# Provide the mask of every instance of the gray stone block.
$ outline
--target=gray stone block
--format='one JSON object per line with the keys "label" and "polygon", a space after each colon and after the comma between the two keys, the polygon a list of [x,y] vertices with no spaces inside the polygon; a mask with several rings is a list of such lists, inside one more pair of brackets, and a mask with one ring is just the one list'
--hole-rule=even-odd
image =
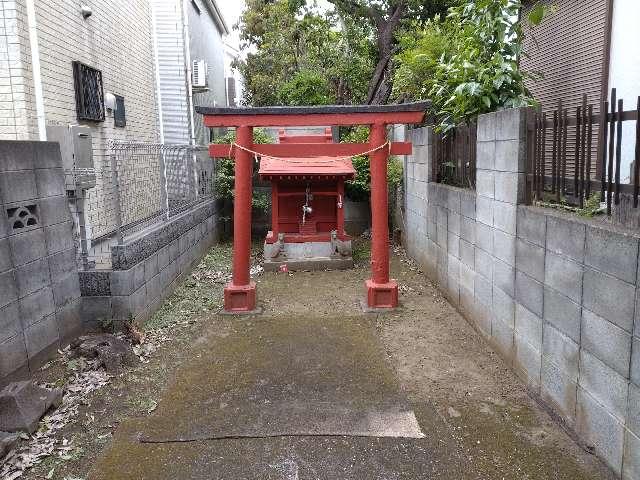
{"label": "gray stone block", "polygon": [[459,243],[459,248],[460,258],[462,262],[469,267],[473,269],[475,265],[475,249],[474,245],[460,238]]}
{"label": "gray stone block", "polygon": [[540,282],[544,282],[545,270],[545,249],[521,239],[517,237],[516,244],[516,269],[526,274]]}
{"label": "gray stone block", "polygon": [[498,259],[494,259],[493,274],[493,281],[494,285],[501,289],[513,299],[515,296],[515,269],[511,266]]}
{"label": "gray stone block", "polygon": [[483,277],[490,282],[493,282],[493,268],[494,260],[492,256],[488,253],[481,249],[477,247],[475,249],[475,271]]}
{"label": "gray stone block", "polygon": [[496,112],[496,140],[502,140],[523,139],[526,133],[526,119],[528,108],[510,108]]}
{"label": "gray stone block", "polygon": [[63,393],[61,389],[48,390],[35,384],[31,381],[24,381],[20,382],[13,382],[6,386],[0,393],[0,428],[3,432],[26,432],[32,435],[38,428],[40,419],[49,409],[58,407],[62,402]]}
{"label": "gray stone block", "polygon": [[48,254],[54,254],[74,247],[73,234],[73,225],[71,221],[45,227],[44,228]]}
{"label": "gray stone block", "polygon": [[582,312],[581,342],[582,348],[586,349],[604,363],[625,378],[629,378],[632,340],[631,335],[617,326],[596,315],[585,308]]}
{"label": "gray stone block", "polygon": [[512,365],[515,354],[515,345],[514,332],[513,328],[495,317],[491,321],[491,339],[494,346],[503,357],[507,365]]}
{"label": "gray stone block", "polygon": [[447,187],[447,201],[446,206],[450,213],[455,213],[460,214],[461,210],[461,197],[460,190],[454,187]]}
{"label": "gray stone block", "polygon": [[35,157],[34,142],[26,141],[2,141],[0,144],[0,172],[3,172],[13,170],[30,170],[34,168],[34,159]]}
{"label": "gray stone block", "polygon": [[494,170],[484,170],[478,169],[476,172],[476,193],[480,196],[486,197],[491,199],[495,198],[495,187]]}
{"label": "gray stone block", "polygon": [[112,317],[115,322],[127,322],[131,320],[134,316],[131,305],[131,296],[112,296],[111,301]]}
{"label": "gray stone block", "polygon": [[113,318],[112,305],[112,297],[108,296],[97,296],[93,297],[81,297],[81,314],[85,323],[95,326],[99,326],[104,322],[108,322]]}
{"label": "gray stone block", "polygon": [[19,333],[0,343],[0,377],[4,380],[11,375],[17,372],[22,372],[26,378],[29,372],[28,367],[28,359],[23,332]]}
{"label": "gray stone block", "polygon": [[22,297],[34,292],[50,284],[50,278],[47,258],[43,258],[21,266],[15,269],[15,273],[19,296]]}
{"label": "gray stone block", "polygon": [[542,350],[543,356],[550,361],[575,383],[578,380],[579,366],[579,345],[559,330],[546,321],[543,325],[543,343]]}
{"label": "gray stone block", "polygon": [[515,278],[515,297],[518,302],[539,317],[543,317],[543,307],[544,303],[543,288],[543,284],[523,273],[519,271],[516,271]]}
{"label": "gray stone block", "polygon": [[448,237],[448,233],[445,226],[439,224],[437,225],[436,238],[436,242],[438,246],[446,250],[447,248]]}
{"label": "gray stone block", "polygon": [[460,272],[459,278],[460,276],[459,284],[460,282],[461,294],[463,289],[473,294],[474,288],[475,273],[472,267],[469,267],[462,263],[461,263],[459,268]]}
{"label": "gray stone block", "polygon": [[616,277],[628,283],[635,284],[636,280],[638,249],[638,238],[594,226],[588,226],[586,229],[586,241],[585,264]]}
{"label": "gray stone block", "polygon": [[180,251],[180,255],[185,254],[183,253],[187,251],[191,244],[188,233],[184,233],[179,237]]}
{"label": "gray stone block", "polygon": [[541,247],[545,247],[546,239],[546,217],[543,210],[534,207],[520,206],[517,207],[517,236],[522,239]]}
{"label": "gray stone block", "polygon": [[490,113],[484,114],[478,116],[477,123],[477,139],[479,142],[492,141],[496,139],[496,118],[497,114],[494,112]]}
{"label": "gray stone block", "polygon": [[42,229],[36,229],[14,235],[9,237],[12,261],[14,266],[20,266],[43,257],[47,255],[44,233]]}
{"label": "gray stone block", "polygon": [[493,294],[492,291],[492,284],[480,275],[476,275],[474,279],[474,293],[476,302],[480,304],[490,308],[492,305]]}
{"label": "gray stone block", "polygon": [[514,337],[514,368],[518,376],[531,388],[537,391],[539,389],[541,377],[541,364],[542,358],[539,350],[530,344],[516,331]]}
{"label": "gray stone block", "polygon": [[60,343],[58,328],[56,320],[54,315],[50,315],[43,320],[35,324],[29,326],[24,330],[25,340],[30,366],[42,365],[50,356],[56,352],[59,347]]}
{"label": "gray stone block", "polygon": [[17,334],[22,332],[21,316],[19,311],[18,302],[13,302],[0,308],[0,342],[3,342]]}
{"label": "gray stone block", "polygon": [[24,326],[39,322],[45,317],[55,313],[55,306],[53,296],[53,292],[50,287],[46,287],[24,297],[19,300],[20,310],[20,317]]}
{"label": "gray stone block", "polygon": [[[434,241],[437,239],[437,223],[434,221],[428,221],[427,224],[427,236]],[[411,234],[411,230],[407,233]]]}
{"label": "gray stone block", "polygon": [[11,251],[9,245],[9,239],[5,238],[0,240],[0,274],[14,267],[13,266],[11,255]]}
{"label": "gray stone block", "polygon": [[517,140],[504,140],[500,141],[496,141],[495,154],[495,162],[494,166],[496,171],[511,172],[517,173],[524,172],[525,156],[524,142]]}
{"label": "gray stone block", "polygon": [[630,386],[628,404],[627,420],[626,424],[629,429],[635,434],[640,436],[640,387],[636,385],[632,384]]}
{"label": "gray stone block", "polygon": [[52,286],[54,299],[56,308],[61,308],[81,297],[80,291],[79,276],[75,273],[71,273],[64,277],[60,278],[56,278]]}
{"label": "gray stone block", "polygon": [[16,281],[14,275],[14,270],[10,270],[0,274],[0,306],[4,306],[17,300],[18,296],[18,290]]}
{"label": "gray stone block", "polygon": [[64,174],[62,168],[51,168],[49,169],[38,169],[35,171],[36,177],[36,185],[38,197],[42,198],[65,195],[66,192]]}
{"label": "gray stone block", "polygon": [[494,141],[478,141],[477,144],[476,163],[476,167],[479,169],[493,170],[495,165],[496,146]]}
{"label": "gray stone block", "polygon": [[515,330],[517,335],[519,336],[532,346],[540,353],[542,349],[542,323],[543,325],[542,319],[518,303],[515,304]]}
{"label": "gray stone block", "polygon": [[634,303],[635,287],[618,279],[586,267],[584,277],[584,298],[583,303],[584,307],[631,333],[633,328],[634,316]]}
{"label": "gray stone block", "polygon": [[476,246],[482,249],[489,254],[493,252],[494,237],[493,239],[493,227],[477,222],[475,227],[476,231]]}
{"label": "gray stone block", "polygon": [[110,273],[110,287],[111,295],[118,296],[129,296],[134,290],[134,269],[114,271]]}
{"label": "gray stone block", "polygon": [[461,238],[472,244],[475,244],[476,238],[475,231],[476,233],[476,223],[474,219],[469,218],[462,216],[461,221],[460,234]]}
{"label": "gray stone block", "polygon": [[626,433],[622,476],[623,480],[635,480],[640,478],[640,437],[628,431]]}
{"label": "gray stone block", "polygon": [[460,254],[459,249],[460,237],[450,232],[448,234],[447,247],[448,254],[458,258],[459,258]]}
{"label": "gray stone block", "polygon": [[133,289],[137,290],[144,285],[145,281],[145,262],[143,261],[133,267],[134,284]]}
{"label": "gray stone block", "polygon": [[562,332],[568,336],[578,344],[580,341],[581,311],[581,306],[572,301],[567,297],[545,286],[544,291],[544,320],[552,324]]}
{"label": "gray stone block", "polygon": [[49,226],[64,222],[68,222],[71,218],[71,215],[68,202],[66,196],[58,196],[42,199],[40,199],[38,203],[39,206],[40,222],[43,226]]}
{"label": "gray stone block", "polygon": [[476,218],[477,222],[490,226],[493,226],[494,210],[494,200],[486,197],[482,197],[478,196],[476,199]]}
{"label": "gray stone block", "polygon": [[447,230],[452,233],[459,236],[461,229],[461,217],[459,213],[449,212],[447,226]]}
{"label": "gray stone block", "polygon": [[578,387],[577,394],[576,421],[576,429],[580,437],[594,448],[596,453],[619,475],[621,471],[623,454],[624,428],[620,420],[608,411],[595,399],[582,389]]}
{"label": "gray stone block", "polygon": [[446,208],[441,206],[437,206],[436,211],[436,221],[438,225],[438,226],[442,226],[446,229],[448,228],[447,225],[447,220],[448,212]]}
{"label": "gray stone block", "polygon": [[155,275],[146,285],[147,305],[160,296],[162,292],[161,280],[159,274]]}
{"label": "gray stone block", "polygon": [[158,269],[161,270],[165,268],[168,264],[170,260],[169,247],[168,245],[161,248],[158,252]]}
{"label": "gray stone block", "polygon": [[144,266],[145,274],[145,282],[148,282],[159,273],[158,262],[158,257],[156,252],[149,257],[145,261],[145,268]]}
{"label": "gray stone block", "polygon": [[146,285],[144,285],[133,293],[130,299],[131,303],[131,308],[133,316],[137,316],[142,313],[146,306],[147,302]]}
{"label": "gray stone block", "polygon": [[493,204],[493,224],[495,228],[512,235],[516,235],[516,205],[502,202],[496,200]]}
{"label": "gray stone block", "polygon": [[512,297],[496,286],[495,284],[492,289],[493,293],[493,297],[492,306],[494,315],[500,320],[513,328],[515,316],[515,303]]}
{"label": "gray stone block", "polygon": [[543,355],[541,369],[541,395],[543,399],[551,404],[571,426],[575,421],[576,409],[577,383],[571,377],[565,374],[545,356]]}
{"label": "gray stone block", "polygon": [[569,259],[547,251],[545,263],[545,284],[553,288],[578,303],[580,303],[582,299],[583,266]]}
{"label": "gray stone block", "polygon": [[495,183],[494,198],[499,201],[514,204],[523,203],[525,195],[525,175],[523,174],[511,172],[502,172],[496,171],[494,175]]}
{"label": "gray stone block", "polygon": [[586,228],[585,224],[581,223],[561,217],[552,216],[548,216],[547,221],[547,227],[546,246],[547,250],[567,256],[576,261],[582,263],[584,259]]}
{"label": "gray stone block", "polygon": [[38,197],[36,188],[35,175],[34,171],[11,171],[0,174],[0,194],[2,201],[6,204],[15,203],[19,203],[31,200],[32,201]]}
{"label": "gray stone block", "polygon": [[84,324],[80,312],[81,299],[77,299],[66,305],[61,309],[56,312],[55,316],[58,328],[61,345],[63,348],[70,342],[84,333]]}
{"label": "gray stone block", "polygon": [[634,336],[633,340],[631,365],[630,372],[631,381],[640,387],[640,338]]}
{"label": "gray stone block", "polygon": [[579,386],[586,391],[605,407],[608,411],[620,419],[624,419],[626,414],[629,388],[629,384],[626,379],[584,349],[581,349],[580,354],[579,378],[578,381]]}
{"label": "gray stone block", "polygon": [[461,193],[461,214],[465,217],[470,218],[475,220],[476,215],[475,211],[476,209],[475,204],[476,200],[476,196],[474,192],[469,192],[465,191]]}
{"label": "gray stone block", "polygon": [[56,142],[36,142],[34,146],[36,157],[35,162],[35,168],[57,168],[62,167],[62,159],[59,144]]}
{"label": "gray stone block", "polygon": [[493,229],[493,256],[501,260],[510,265],[515,267],[515,236],[499,230]]}
{"label": "gray stone block", "polygon": [[55,254],[48,258],[49,267],[51,278],[58,278],[70,273],[77,272],[78,267],[77,264],[75,248],[71,248]]}

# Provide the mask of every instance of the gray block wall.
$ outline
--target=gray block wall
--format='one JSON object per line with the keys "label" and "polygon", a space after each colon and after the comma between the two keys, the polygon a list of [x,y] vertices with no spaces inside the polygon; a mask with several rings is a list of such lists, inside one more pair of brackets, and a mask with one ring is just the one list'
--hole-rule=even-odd
{"label": "gray block wall", "polygon": [[81,311],[88,330],[100,330],[106,323],[118,328],[129,321],[143,322],[153,314],[173,291],[183,275],[189,273],[192,266],[200,260],[218,239],[215,202],[211,199],[155,228],[150,229],[130,243],[112,247],[113,270],[97,270],[80,272],[80,284],[82,295]]}
{"label": "gray block wall", "polygon": [[405,237],[407,252],[420,263],[449,299],[501,355],[535,395],[549,406],[624,480],[640,480],[640,302],[638,264],[640,236],[589,220],[523,205],[527,109],[514,109],[480,116],[478,120],[477,190],[461,189],[431,182],[431,133],[428,127],[409,131],[409,138],[414,144],[414,154],[406,160]]}
{"label": "gray block wall", "polygon": [[79,313],[80,295],[72,221],[66,198],[60,151],[57,143],[40,142],[1,141],[0,147],[0,385],[19,379],[27,378],[59,349],[82,332],[82,321]]}

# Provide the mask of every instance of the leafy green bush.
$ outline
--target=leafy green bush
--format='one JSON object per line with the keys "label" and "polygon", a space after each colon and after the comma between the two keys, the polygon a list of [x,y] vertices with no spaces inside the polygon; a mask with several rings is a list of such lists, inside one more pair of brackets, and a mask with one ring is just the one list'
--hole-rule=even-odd
{"label": "leafy green bush", "polygon": [[[230,158],[221,158],[216,160],[216,172],[214,180],[214,185],[217,198],[224,199],[233,199],[235,177],[234,170],[234,160]],[[270,200],[266,194],[253,191],[252,206],[260,211],[267,211],[270,204]],[[272,139],[264,129],[253,129],[253,138],[254,144],[264,144],[273,143]],[[236,137],[235,130],[231,129],[225,134],[219,137],[213,139],[213,143],[220,144],[232,144]],[[254,171],[259,170],[259,164],[254,158]]]}
{"label": "leafy green bush", "polygon": [[278,96],[282,105],[301,106],[322,105],[335,103],[336,99],[332,94],[330,85],[326,77],[317,72],[313,72],[308,70],[304,70],[294,74],[292,78],[281,86],[278,92]]}

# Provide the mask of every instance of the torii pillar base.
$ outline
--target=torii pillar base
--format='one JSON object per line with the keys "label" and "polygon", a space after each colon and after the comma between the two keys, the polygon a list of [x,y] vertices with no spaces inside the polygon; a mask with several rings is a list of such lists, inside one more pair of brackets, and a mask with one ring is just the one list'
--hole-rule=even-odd
{"label": "torii pillar base", "polygon": [[224,310],[229,313],[238,313],[238,314],[255,312],[256,308],[256,285],[253,281],[246,285],[235,285],[232,283],[226,285],[224,289]]}
{"label": "torii pillar base", "polygon": [[391,279],[388,283],[376,283],[370,279],[365,282],[367,293],[367,304],[370,309],[392,309],[398,307],[398,283]]}

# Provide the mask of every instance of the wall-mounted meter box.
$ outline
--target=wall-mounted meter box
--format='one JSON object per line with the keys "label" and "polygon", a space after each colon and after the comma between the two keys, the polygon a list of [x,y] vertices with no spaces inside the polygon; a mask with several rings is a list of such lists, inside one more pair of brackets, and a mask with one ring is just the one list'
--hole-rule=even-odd
{"label": "wall-mounted meter box", "polygon": [[60,126],[58,125],[47,126],[47,140],[59,143],[63,162],[63,167],[65,171],[66,185],[66,190],[84,190],[95,187],[96,183],[95,167],[94,164],[91,131],[89,127],[77,125]]}

